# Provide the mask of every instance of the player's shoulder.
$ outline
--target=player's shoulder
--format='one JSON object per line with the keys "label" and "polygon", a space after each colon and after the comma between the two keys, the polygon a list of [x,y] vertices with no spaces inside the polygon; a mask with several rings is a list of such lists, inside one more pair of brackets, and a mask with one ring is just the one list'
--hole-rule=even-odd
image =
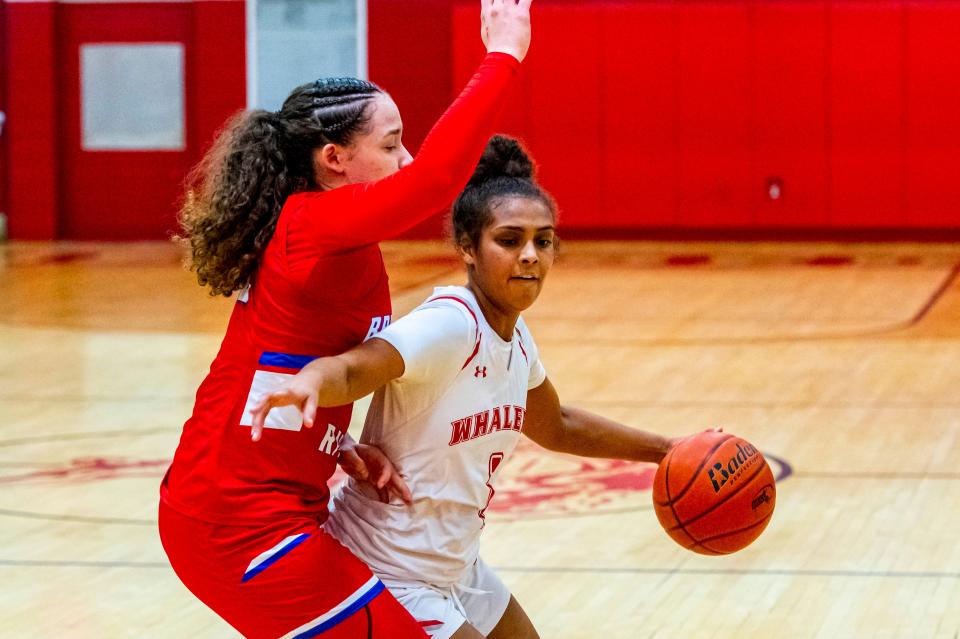
{"label": "player's shoulder", "polygon": [[432,294],[414,310],[436,309],[441,310],[444,314],[455,315],[461,318],[474,330],[479,330],[480,323],[479,318],[481,311],[472,293],[464,287],[458,286],[435,287]]}
{"label": "player's shoulder", "polygon": [[420,341],[433,343],[442,342],[458,343],[462,341],[472,344],[479,336],[478,310],[471,305],[472,297],[463,287],[439,287],[423,302],[407,314],[390,325],[383,333],[384,337],[407,335]]}
{"label": "player's shoulder", "polygon": [[306,213],[323,198],[324,192],[320,191],[303,191],[292,194],[285,200],[281,210],[279,221],[286,223],[297,220],[298,218]]}

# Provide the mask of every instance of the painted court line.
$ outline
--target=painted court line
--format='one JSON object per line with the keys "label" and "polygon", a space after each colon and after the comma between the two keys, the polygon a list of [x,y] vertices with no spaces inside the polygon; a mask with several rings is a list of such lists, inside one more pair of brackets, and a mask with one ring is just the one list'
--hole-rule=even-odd
{"label": "painted court line", "polygon": [[495,566],[496,571],[507,573],[544,574],[612,574],[671,575],[726,576],[734,575],[751,576],[842,577],[847,578],[904,578],[927,579],[960,579],[960,572],[936,571],[880,571],[788,569],[699,569],[641,568],[619,568],[530,567]]}
{"label": "painted court line", "polygon": [[[941,579],[960,579],[960,572],[940,571],[902,571],[783,569],[712,569],[580,567],[495,566],[496,571],[506,573],[541,574],[586,574],[659,575],[732,576],[778,577],[785,576],[825,578]],[[123,568],[169,569],[169,564],[161,562],[48,560],[34,560],[0,559],[0,566],[20,567]]]}

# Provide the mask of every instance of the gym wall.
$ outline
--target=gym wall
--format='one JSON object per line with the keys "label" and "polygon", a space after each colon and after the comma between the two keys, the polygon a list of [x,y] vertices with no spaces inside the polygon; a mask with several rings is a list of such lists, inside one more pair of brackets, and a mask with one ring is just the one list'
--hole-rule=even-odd
{"label": "gym wall", "polygon": [[12,239],[131,240],[167,238],[174,228],[175,207],[185,173],[199,158],[227,117],[245,105],[244,4],[243,0],[128,2],[53,2],[42,0],[5,2],[3,22],[6,50],[2,63],[7,84],[4,134],[8,161],[5,165],[9,234]]}
{"label": "gym wall", "polygon": [[[672,234],[872,236],[943,238],[960,234],[960,43],[960,0],[717,0],[589,2],[585,0],[535,0],[535,42],[504,120],[504,131],[522,136],[540,162],[543,182],[558,198],[567,235],[615,237]],[[227,116],[246,104],[245,3],[241,0],[200,0],[129,3],[17,0],[0,7],[0,109],[6,110],[0,171],[10,236],[16,239],[161,239],[170,235],[183,174],[199,157]],[[408,145],[413,151],[482,58],[475,0],[367,0],[369,76],[393,94],[404,115]],[[155,112],[161,101],[131,100],[121,84],[95,81],[113,54],[129,62],[128,88],[177,95],[177,109]],[[411,232],[410,237],[437,237],[442,227],[439,216]],[[108,109],[83,109],[83,90],[99,105],[121,104],[112,120]]]}
{"label": "gym wall", "polygon": [[[541,165],[541,179],[559,200],[565,232],[583,236],[662,235],[893,237],[948,238],[960,231],[960,64],[960,3],[954,0],[894,1],[693,1],[587,2],[536,0],[534,44],[504,122],[504,131],[523,137]],[[415,143],[472,72],[483,53],[477,37],[477,11],[474,2],[430,3],[430,25],[401,0],[370,0],[370,74],[395,94]],[[418,233],[437,234],[441,223],[434,221]],[[429,27],[436,37],[414,38]],[[449,23],[450,38],[440,32]]]}

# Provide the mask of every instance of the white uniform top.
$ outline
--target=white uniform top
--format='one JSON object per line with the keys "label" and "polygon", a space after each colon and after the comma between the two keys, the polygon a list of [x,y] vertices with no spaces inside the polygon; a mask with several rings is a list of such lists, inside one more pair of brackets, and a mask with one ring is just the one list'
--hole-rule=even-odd
{"label": "white uniform top", "polygon": [[427,301],[375,336],[395,346],[405,362],[404,374],[375,393],[360,441],[379,446],[401,472],[413,495],[414,505],[380,502],[370,487],[348,479],[333,495],[333,509],[325,527],[387,583],[423,583],[446,589],[460,582],[477,558],[485,508],[492,497],[500,467],[514,449],[524,423],[527,390],[542,384],[547,374],[539,360],[537,348],[522,318],[518,320],[512,339],[506,342],[488,325],[472,293],[464,287],[438,287]]}

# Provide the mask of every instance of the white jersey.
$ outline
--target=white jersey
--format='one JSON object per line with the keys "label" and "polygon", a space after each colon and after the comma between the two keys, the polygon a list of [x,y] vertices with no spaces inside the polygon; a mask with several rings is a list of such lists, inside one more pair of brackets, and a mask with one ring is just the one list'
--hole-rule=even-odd
{"label": "white jersey", "polygon": [[386,582],[421,583],[447,588],[460,582],[477,558],[485,510],[494,493],[499,469],[514,450],[524,424],[527,391],[540,385],[546,377],[536,346],[521,317],[510,341],[504,341],[487,323],[472,293],[464,287],[439,287],[422,305],[375,336],[396,347],[405,362],[404,374],[375,393],[361,440],[380,447],[401,472],[413,495],[413,507],[398,503],[382,504],[369,487],[349,479],[333,495],[333,509],[325,528],[343,543]]}

